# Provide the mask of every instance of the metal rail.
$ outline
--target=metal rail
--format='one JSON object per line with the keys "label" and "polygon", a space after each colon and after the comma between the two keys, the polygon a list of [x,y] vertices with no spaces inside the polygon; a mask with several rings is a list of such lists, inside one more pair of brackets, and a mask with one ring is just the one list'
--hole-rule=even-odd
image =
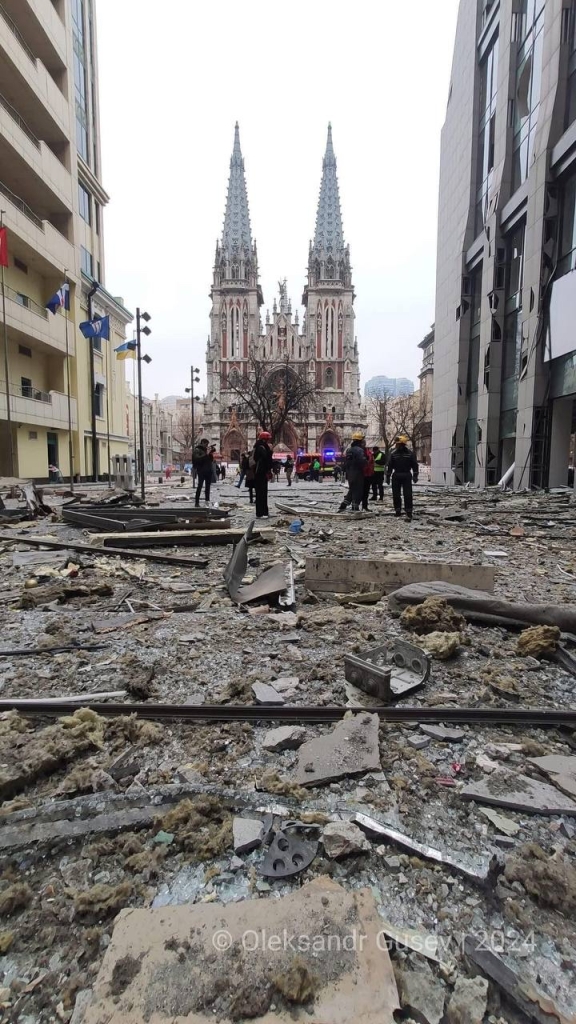
{"label": "metal rail", "polygon": [[[89,702],[85,706],[105,717],[111,717],[134,714],[144,719],[161,720],[181,719],[189,722],[258,721],[311,722],[323,723],[341,720],[348,712],[377,714],[383,722],[459,723],[472,725],[485,724],[506,726],[523,725],[576,728],[576,709],[507,709],[452,707],[423,708],[417,707],[383,707],[349,708],[341,706],[295,706],[281,707],[250,705],[195,705],[128,703],[100,703]],[[16,710],[28,715],[64,715],[78,710],[78,703],[62,703],[57,706],[43,701],[25,702],[8,698],[0,702],[1,710]]]}

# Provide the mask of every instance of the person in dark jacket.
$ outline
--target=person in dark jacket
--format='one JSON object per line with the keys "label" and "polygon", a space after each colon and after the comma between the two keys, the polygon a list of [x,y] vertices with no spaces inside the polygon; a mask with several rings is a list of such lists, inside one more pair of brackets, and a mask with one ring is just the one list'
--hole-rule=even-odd
{"label": "person in dark jacket", "polygon": [[362,508],[364,511],[368,511],[368,503],[374,471],[374,458],[372,450],[369,448],[365,448],[366,464],[364,467],[364,486],[362,502]]}
{"label": "person in dark jacket", "polygon": [[247,460],[247,468],[245,474],[245,485],[249,492],[249,500],[251,504],[254,504],[255,472],[255,466],[250,464],[250,460],[247,454],[246,458]]}
{"label": "person in dark jacket", "polygon": [[372,480],[372,501],[379,500],[384,501],[384,484],[386,465],[386,458],[385,453],[377,446],[373,447],[374,464]]}
{"label": "person in dark jacket", "polygon": [[294,468],[294,463],[292,457],[288,455],[284,465],[285,473],[289,488],[292,484],[292,476]]}
{"label": "person in dark jacket", "polygon": [[199,508],[200,502],[200,498],[203,486],[205,487],[205,498],[208,503],[210,499],[210,490],[212,481],[213,467],[213,455],[212,450],[209,450],[209,440],[205,438],[200,441],[199,445],[194,448],[192,462],[197,475],[197,485],[195,499],[195,506]]}
{"label": "person in dark jacket", "polygon": [[363,500],[365,479],[364,472],[367,463],[364,434],[358,430],[352,436],[352,442],[346,453],[344,461],[344,471],[348,484],[348,491],[340,506],[338,511],[345,511],[350,504],[352,511],[358,511]]}
{"label": "person in dark jacket", "polygon": [[418,463],[414,454],[408,446],[408,437],[402,435],[398,436],[387,466],[387,483],[392,482],[392,490],[394,507],[396,516],[402,516],[402,494],[404,499],[404,507],[407,518],[411,521],[413,513],[413,499],[412,482],[416,483],[418,479]]}
{"label": "person in dark jacket", "polygon": [[268,483],[272,476],[273,462],[272,450],[269,443],[271,439],[270,433],[266,431],[261,431],[255,444],[252,457],[254,462],[256,506],[256,518],[269,518],[268,499]]}

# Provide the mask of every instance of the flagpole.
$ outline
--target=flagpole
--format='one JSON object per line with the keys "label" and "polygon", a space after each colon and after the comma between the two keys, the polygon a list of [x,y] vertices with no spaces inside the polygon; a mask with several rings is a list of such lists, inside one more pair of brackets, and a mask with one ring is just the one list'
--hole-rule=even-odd
{"label": "flagpole", "polygon": [[[4,354],[6,395],[7,417],[7,422],[10,446],[10,473],[11,477],[15,477],[15,464],[10,405],[9,361],[8,354],[8,335],[6,313],[5,274],[5,268],[2,260],[1,275],[1,282],[4,330]],[[0,209],[0,230],[4,225],[4,211]]]}
{"label": "flagpole", "polygon": [[[92,474],[93,482],[98,483],[99,459],[99,448],[97,436],[95,400],[95,368],[94,345],[94,338],[90,336],[90,365],[91,411],[92,459]],[[92,322],[93,316],[93,296],[98,290],[98,282],[93,280],[92,286],[88,293],[88,320]]]}
{"label": "flagpole", "polygon": [[[74,494],[74,467],[73,444],[72,422],[71,399],[71,385],[70,362],[68,312],[65,301],[64,306],[65,328],[66,352],[67,403],[68,405],[68,426],[70,489]],[[71,306],[70,297],[70,286],[67,275],[67,269],[64,272],[65,285],[68,285],[67,295],[68,297],[68,306]]]}
{"label": "flagpole", "polygon": [[135,478],[135,482],[139,483],[139,465],[138,442],[137,417],[136,394],[136,362],[133,358],[133,407],[134,441]]}
{"label": "flagpole", "polygon": [[111,467],[110,444],[110,386],[109,355],[110,339],[106,345],[106,358],[105,362],[106,370],[106,391],[107,413],[107,447],[108,469],[108,487],[112,487],[111,480]]}

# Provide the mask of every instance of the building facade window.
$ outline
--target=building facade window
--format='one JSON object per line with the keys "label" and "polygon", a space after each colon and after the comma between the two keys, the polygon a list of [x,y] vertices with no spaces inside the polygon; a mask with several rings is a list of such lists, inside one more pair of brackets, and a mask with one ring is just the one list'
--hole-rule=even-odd
{"label": "building facade window", "polygon": [[95,384],[94,397],[94,405],[95,413],[96,417],[102,417],[103,415],[104,401],[103,403],[104,393],[104,387],[101,383]]}
{"label": "building facade window", "polygon": [[85,38],[85,9],[84,0],[72,0],[73,56],[75,93],[76,139],[78,153],[87,164],[89,161],[88,109],[87,92],[87,68]]}
{"label": "building facade window", "polygon": [[516,427],[522,340],[522,299],[524,256],[525,225],[523,221],[505,238],[506,246],[505,313],[503,338],[499,436],[500,442],[499,462],[500,474],[504,473],[514,461],[515,453]]}
{"label": "building facade window", "polygon": [[475,234],[478,235],[482,229],[486,218],[488,196],[492,180],[494,163],[496,106],[498,63],[498,36],[496,36],[480,67],[480,113],[478,147],[476,213],[475,211]]}
{"label": "building facade window", "polygon": [[93,255],[83,246],[81,246],[81,269],[84,274],[93,279]]}
{"label": "building facade window", "polygon": [[471,288],[470,331],[468,355],[466,388],[467,406],[467,417],[464,436],[464,482],[475,482],[476,456],[478,440],[478,427],[477,423],[480,357],[481,308],[482,280],[482,264],[471,275]]}
{"label": "building facade window", "polygon": [[87,224],[91,225],[92,220],[91,213],[91,194],[79,183],[78,187],[79,195],[79,212],[81,217]]}
{"label": "building facade window", "polygon": [[557,278],[576,269],[576,175],[566,179],[562,189],[561,200],[560,239],[558,264],[556,272]]}
{"label": "building facade window", "polygon": [[534,145],[538,118],[541,89],[545,7],[544,0],[524,0],[520,27],[521,41],[518,51],[514,107],[513,178],[512,186],[514,191],[526,180],[533,159]]}

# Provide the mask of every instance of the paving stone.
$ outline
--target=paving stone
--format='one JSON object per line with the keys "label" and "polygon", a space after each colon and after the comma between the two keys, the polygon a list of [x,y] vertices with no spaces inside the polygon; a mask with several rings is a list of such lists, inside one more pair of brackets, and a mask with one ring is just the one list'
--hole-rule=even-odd
{"label": "paving stone", "polygon": [[510,771],[503,770],[493,773],[485,779],[466,786],[461,792],[461,796],[466,799],[497,806],[507,807],[530,813],[541,814],[564,814],[576,817],[576,802],[563,794],[553,786]]}
{"label": "paving stone", "polygon": [[252,690],[257,703],[261,705],[268,705],[281,706],[285,704],[283,697],[271,686],[264,683],[257,682],[252,685]]}
{"label": "paving stone", "polygon": [[446,1018],[447,1024],[482,1024],[487,1007],[488,987],[488,981],[484,978],[479,977],[471,978],[458,977],[448,1006]]}
{"label": "paving stone", "polygon": [[426,973],[422,971],[412,971],[396,969],[395,973],[402,1009],[409,1012],[412,1018],[419,1024],[439,1024],[443,1016],[446,993],[444,986],[430,973]]}
{"label": "paving stone", "polygon": [[464,731],[447,727],[440,725],[420,725],[420,730],[430,737],[441,741],[450,742],[458,742],[464,739],[466,735]]}
{"label": "paving stone", "polygon": [[292,780],[303,786],[329,782],[351,775],[362,774],[369,771],[381,769],[378,738],[379,722],[378,716],[364,713],[345,718],[329,733],[306,742],[299,749],[297,770]]}
{"label": "paving stone", "polygon": [[306,736],[306,729],[301,726],[281,726],[266,733],[263,742],[263,747],[269,751],[276,752],[288,749],[296,749],[301,745]]}
{"label": "paving stone", "polygon": [[243,818],[236,815],[233,820],[233,829],[234,849],[236,854],[251,851],[260,845],[262,830],[262,821],[257,819]]}
{"label": "paving stone", "polygon": [[353,823],[346,821],[329,822],[324,828],[322,834],[322,841],[326,854],[332,859],[371,851],[371,845],[359,828]]}
{"label": "paving stone", "polygon": [[[241,961],[247,994],[265,991],[270,987],[270,978],[295,971],[294,951],[281,942],[283,935],[321,936],[328,926],[331,935],[362,935],[366,941],[347,954],[330,954],[329,963],[337,957],[337,970],[316,970],[316,958],[308,958],[318,978],[311,1020],[341,1024],[392,1024],[398,1001],[390,957],[381,940],[382,924],[373,894],[367,889],[348,891],[328,878],[318,878],[271,902],[269,898],[245,899],[225,904],[203,902],[192,905],[126,909],[120,913],[94,987],[94,1002],[88,1009],[84,1024],[125,1024],[152,1019],[158,1024],[187,1020],[199,1024],[210,1021],[238,1019],[238,1012],[230,1012],[238,993],[238,950],[242,950],[242,938],[248,935],[268,935],[280,938],[278,945],[263,943]],[[304,1007],[290,1010],[275,1006],[258,1013],[258,1019],[271,1024],[283,1024],[295,1018],[308,1019]],[[118,996],[111,984],[128,962],[140,965],[137,974],[127,978],[124,989]],[[192,941],[195,955],[180,963],[175,950]]]}
{"label": "paving stone", "polygon": [[428,736],[412,736],[408,738],[408,745],[417,750],[424,749],[429,746],[431,742],[431,738]]}
{"label": "paving stone", "polygon": [[388,870],[395,872],[400,870],[401,865],[400,858],[394,855],[384,855],[382,858]]}

